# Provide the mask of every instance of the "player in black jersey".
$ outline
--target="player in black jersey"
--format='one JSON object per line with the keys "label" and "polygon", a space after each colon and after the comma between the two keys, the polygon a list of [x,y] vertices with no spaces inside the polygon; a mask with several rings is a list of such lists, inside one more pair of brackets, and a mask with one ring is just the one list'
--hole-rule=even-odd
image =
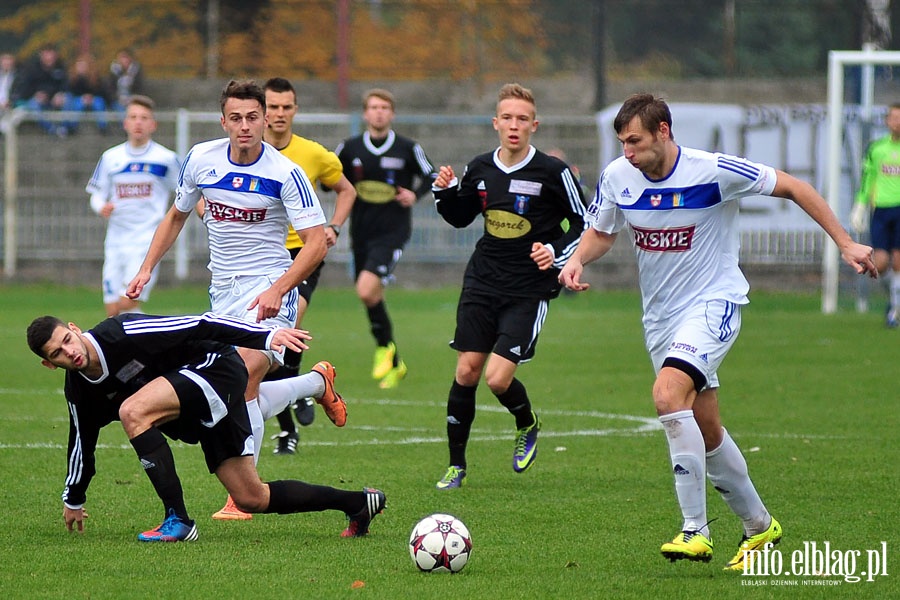
{"label": "player in black jersey", "polygon": [[364,93],[363,103],[366,132],[341,143],[335,151],[342,163],[344,173],[357,190],[357,197],[350,216],[350,237],[354,263],[357,294],[365,306],[377,346],[373,363],[372,376],[384,390],[396,387],[407,372],[407,365],[401,360],[394,340],[392,326],[384,301],[384,290],[411,234],[412,222],[411,208],[420,197],[428,192],[435,177],[434,169],[418,142],[396,134],[391,127],[394,116],[394,97],[388,90],[374,89]]}
{"label": "player in black jersey", "polygon": [[191,541],[197,539],[197,526],[188,516],[172,453],[163,434],[190,444],[201,444],[210,473],[215,474],[243,511],[285,514],[331,509],[344,511],[351,520],[344,537],[365,535],[372,518],[384,508],[385,494],[374,489],[352,492],[290,480],[262,483],[255,468],[253,439],[244,394],[249,373],[234,346],[280,351],[286,348],[299,352],[307,348],[308,332],[295,329],[268,327],[206,312],[203,316],[166,317],[135,314],[112,316],[86,332],[53,316],[38,317],[27,329],[27,342],[45,367],[66,369],[65,391],[69,412],[68,471],[63,496],[63,514],[67,529],[82,531],[87,489],[95,473],[95,452],[100,428],[119,419],[165,509],[165,520],[158,528],[137,535],[140,541],[157,542]]}
{"label": "player in black jersey", "polygon": [[[466,447],[475,413],[476,389],[482,373],[490,390],[515,418],[517,431],[512,468],[521,473],[534,463],[540,420],[532,408],[524,385],[514,376],[519,363],[531,360],[551,300],[561,291],[556,277],[576,246],[584,227],[583,191],[566,163],[536,150],[529,142],[538,125],[534,95],[517,83],[501,87],[493,123],[501,145],[494,151],[473,158],[459,182],[450,166],[441,166],[433,188],[437,210],[446,221],[456,227],[467,227],[480,213],[484,220],[484,232],[467,265],[457,311],[456,331],[451,345],[458,353],[455,377],[449,393],[447,415],[450,467],[436,486],[440,489],[459,488],[466,478]],[[567,231],[561,224],[568,220]]]}

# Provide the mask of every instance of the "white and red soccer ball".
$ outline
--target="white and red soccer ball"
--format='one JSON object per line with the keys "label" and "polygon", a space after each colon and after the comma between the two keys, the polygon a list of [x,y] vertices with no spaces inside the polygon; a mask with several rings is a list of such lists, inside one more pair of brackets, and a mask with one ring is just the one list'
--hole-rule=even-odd
{"label": "white and red soccer ball", "polygon": [[472,548],[471,536],[466,526],[454,516],[445,514],[433,514],[420,520],[412,530],[409,541],[409,550],[412,560],[419,569],[426,572],[458,572],[467,564]]}

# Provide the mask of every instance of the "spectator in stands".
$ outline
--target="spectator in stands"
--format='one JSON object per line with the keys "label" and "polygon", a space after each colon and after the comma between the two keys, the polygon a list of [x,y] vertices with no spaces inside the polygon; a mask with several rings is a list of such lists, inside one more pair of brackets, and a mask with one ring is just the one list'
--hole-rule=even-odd
{"label": "spectator in stands", "polygon": [[[106,82],[98,73],[94,59],[88,54],[82,54],[76,60],[72,69],[69,82],[69,91],[71,99],[71,109],[84,112],[104,113],[108,107]],[[107,129],[106,117],[101,114],[97,116],[97,126],[100,133],[105,133]]]}
{"label": "spectator in stands", "polygon": [[112,107],[118,111],[124,111],[130,95],[142,93],[143,83],[143,73],[140,63],[136,60],[132,49],[125,48],[118,51],[116,58],[110,65],[109,85],[112,95]]}
{"label": "spectator in stands", "polygon": [[[65,110],[70,108],[67,71],[55,44],[46,44],[39,49],[37,56],[25,67],[22,74],[21,85],[16,88],[16,104],[36,112],[42,112],[50,110]],[[73,124],[59,121],[42,120],[40,124],[48,132],[64,137],[70,133]]]}
{"label": "spectator in stands", "polygon": [[0,133],[6,133],[8,126],[6,122],[2,121],[2,117],[13,105],[14,97],[13,93],[16,76],[16,60],[14,55],[8,53],[0,54]]}
{"label": "spectator in stands", "polygon": [[16,60],[14,55],[9,53],[4,53],[0,55],[0,114],[11,108],[13,100],[13,87],[16,76]]}

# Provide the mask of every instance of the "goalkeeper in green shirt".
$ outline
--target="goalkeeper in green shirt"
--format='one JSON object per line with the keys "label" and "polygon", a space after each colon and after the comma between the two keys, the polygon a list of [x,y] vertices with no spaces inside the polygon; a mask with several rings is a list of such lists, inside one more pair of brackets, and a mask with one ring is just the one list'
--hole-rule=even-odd
{"label": "goalkeeper in green shirt", "polygon": [[898,325],[898,313],[900,309],[900,102],[890,105],[886,118],[889,134],[873,142],[869,147],[864,161],[860,187],[851,212],[851,227],[860,234],[869,226],[874,254],[873,262],[881,275],[890,267],[891,273],[887,280],[889,291],[889,304],[886,316],[886,325],[895,329]]}

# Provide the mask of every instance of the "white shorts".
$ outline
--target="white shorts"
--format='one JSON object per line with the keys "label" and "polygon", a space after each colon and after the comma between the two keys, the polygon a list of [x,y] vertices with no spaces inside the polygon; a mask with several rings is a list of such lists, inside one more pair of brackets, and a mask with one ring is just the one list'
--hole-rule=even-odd
{"label": "white shorts", "polygon": [[[213,313],[232,316],[247,322],[256,323],[258,308],[247,309],[254,299],[269,288],[281,275],[273,276],[249,275],[238,276],[227,280],[214,281],[210,284],[209,291],[211,309]],[[262,324],[270,326],[293,328],[295,324],[297,315],[299,293],[295,287],[282,297],[282,306],[277,316],[262,320]],[[269,358],[283,365],[283,352],[279,353],[269,350],[264,352]]]}
{"label": "white shorts", "polygon": [[692,365],[705,375],[707,383],[704,389],[719,387],[717,370],[739,334],[741,323],[741,306],[725,300],[712,300],[679,314],[677,320],[673,319],[645,332],[645,342],[652,361],[655,373],[659,373],[665,359],[670,357],[682,360]]}
{"label": "white shorts", "polygon": [[[149,248],[149,241],[143,243],[105,247],[102,274],[103,304],[112,304],[124,297],[128,285],[137,274]],[[145,285],[137,301],[146,302],[158,278],[158,266],[153,271],[150,279]]]}

